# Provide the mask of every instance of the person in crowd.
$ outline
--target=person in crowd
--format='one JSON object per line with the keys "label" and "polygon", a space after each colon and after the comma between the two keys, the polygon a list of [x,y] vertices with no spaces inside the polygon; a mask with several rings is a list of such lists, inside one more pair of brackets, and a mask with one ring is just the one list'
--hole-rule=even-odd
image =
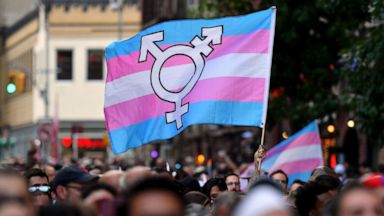
{"label": "person in crowd", "polygon": [[188,176],[186,177],[181,180],[180,181],[181,184],[186,188],[185,193],[192,191],[196,191],[201,192],[201,188],[199,183],[198,180],[190,176]]}
{"label": "person in crowd", "polygon": [[185,216],[210,216],[210,214],[208,214],[207,209],[203,206],[199,204],[193,203],[189,203],[191,204],[187,204],[185,208],[186,208],[185,212]]}
{"label": "person in crowd", "polygon": [[334,171],[332,168],[325,166],[320,166],[316,168],[312,171],[309,181],[315,181],[318,176],[327,175],[338,178],[338,176]]}
{"label": "person in crowd", "polygon": [[62,202],[73,202],[75,203],[81,200],[81,195],[82,191],[85,186],[90,184],[96,182],[99,176],[94,176],[87,173],[77,167],[71,166],[69,167],[65,167],[59,171],[51,183],[54,193],[55,191],[57,201]]}
{"label": "person in crowd", "polygon": [[[325,208],[332,200],[335,195],[336,195],[338,186],[331,183],[324,184],[324,181],[316,181],[308,182],[308,184],[298,189],[296,196],[295,205],[300,216],[321,216],[323,213]],[[330,176],[329,176],[331,178],[335,178]]]}
{"label": "person in crowd", "polygon": [[384,175],[383,175],[379,173],[369,173],[371,174],[366,174],[360,178],[360,182],[365,186],[368,188],[372,189],[373,192],[377,194],[380,198],[383,206],[384,206]]}
{"label": "person in crowd", "polygon": [[217,196],[222,192],[227,190],[227,186],[224,179],[215,177],[216,178],[213,178],[209,179],[203,187],[203,193],[209,197],[211,201],[211,205],[212,204]]}
{"label": "person in crowd", "polygon": [[380,216],[384,215],[384,209],[379,197],[377,193],[372,193],[372,190],[359,183],[355,182],[351,182],[346,185],[338,195],[336,199],[331,208],[331,215],[336,216]]}
{"label": "person in crowd", "polygon": [[8,167],[0,167],[0,216],[35,216],[36,212],[36,209],[33,204],[31,196],[28,192],[28,188],[27,183],[23,177],[15,170]]}
{"label": "person in crowd", "polygon": [[130,168],[127,170],[125,172],[119,181],[120,181],[120,184],[119,184],[122,190],[128,190],[130,186],[135,184],[137,182],[141,181],[141,180],[146,178],[152,176],[151,170],[149,167],[141,166],[137,166]]}
{"label": "person in crowd", "polygon": [[283,192],[280,186],[276,183],[268,179],[257,179],[251,187],[249,192],[237,206],[234,211],[233,215],[236,216],[291,216],[290,210],[283,197]]}
{"label": "person in crowd", "polygon": [[107,184],[100,183],[96,183],[84,189],[83,193],[82,191],[82,196],[83,204],[95,210],[100,214],[97,215],[102,216],[106,216],[111,215],[110,213],[114,210],[113,207],[115,197],[116,198],[117,194],[116,190],[111,186]]}
{"label": "person in crowd", "polygon": [[99,183],[102,183],[107,184],[113,187],[115,191],[117,191],[119,194],[122,190],[121,185],[119,184],[123,184],[123,180],[122,176],[124,175],[124,172],[120,170],[109,170],[100,176],[99,181]]}
{"label": "person in crowd", "polygon": [[39,210],[38,215],[39,216],[97,216],[97,213],[92,209],[85,207],[87,206],[82,206],[78,204],[68,203],[59,203],[55,205],[42,206]]}
{"label": "person in crowd", "polygon": [[297,190],[299,188],[305,185],[306,183],[298,179],[297,179],[293,181],[289,189],[289,193],[293,193],[292,192]]}
{"label": "person in crowd", "polygon": [[25,172],[24,176],[27,181],[28,185],[28,189],[29,193],[33,196],[33,199],[34,205],[38,207],[44,205],[48,205],[52,203],[51,190],[51,189],[49,185],[49,180],[47,174],[43,172],[43,170],[37,168],[33,168]]}
{"label": "person in crowd", "polygon": [[278,183],[282,188],[285,194],[286,193],[288,192],[288,185],[289,181],[288,176],[283,170],[277,170],[273,172],[268,176],[272,179],[272,180]]}
{"label": "person in crowd", "polygon": [[240,180],[239,176],[235,173],[227,173],[224,178],[228,189],[228,191],[240,192]]}
{"label": "person in crowd", "polygon": [[210,201],[210,199],[206,195],[201,192],[197,191],[192,191],[185,193],[183,197],[187,205],[188,204],[193,203],[201,205],[205,207],[209,207]]}
{"label": "person in crowd", "polygon": [[166,178],[156,177],[149,177],[138,182],[129,189],[125,194],[125,200],[120,211],[119,215],[134,216],[184,216],[185,207],[182,195],[177,188],[173,182]]}
{"label": "person in crowd", "polygon": [[215,200],[212,207],[212,216],[231,216],[233,213],[235,206],[239,203],[241,198],[239,193],[236,192],[238,191],[226,191],[222,193],[215,199]]}
{"label": "person in crowd", "polygon": [[43,170],[45,174],[46,172],[46,174],[48,177],[48,182],[51,182],[54,178],[56,175],[56,170],[54,166],[54,165],[49,164],[45,164]]}

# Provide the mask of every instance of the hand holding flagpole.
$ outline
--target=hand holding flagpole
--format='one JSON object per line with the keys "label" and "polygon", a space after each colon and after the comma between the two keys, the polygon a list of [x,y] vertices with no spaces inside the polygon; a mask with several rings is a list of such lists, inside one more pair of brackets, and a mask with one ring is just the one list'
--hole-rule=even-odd
{"label": "hand holding flagpole", "polygon": [[260,144],[257,150],[254,155],[255,171],[256,172],[260,175],[261,171],[261,167],[262,161],[265,157],[265,149],[264,145],[265,131],[265,125],[262,129],[261,143]]}
{"label": "hand holding flagpole", "polygon": [[257,150],[254,155],[254,159],[256,171],[260,174],[261,172],[261,165],[262,161],[265,157],[265,148],[263,144],[260,144],[258,149]]}

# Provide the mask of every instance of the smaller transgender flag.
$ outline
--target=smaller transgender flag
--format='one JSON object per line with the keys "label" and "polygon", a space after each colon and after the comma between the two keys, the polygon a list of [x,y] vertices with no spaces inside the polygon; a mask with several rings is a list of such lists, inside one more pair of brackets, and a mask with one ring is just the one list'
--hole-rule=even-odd
{"label": "smaller transgender flag", "polygon": [[297,179],[304,181],[308,181],[311,173],[316,167],[323,165],[323,158],[320,135],[316,121],[313,121],[300,131],[275,146],[271,149],[267,151],[266,156],[262,163],[262,169],[271,173],[277,170],[282,170],[288,175],[290,184]]}
{"label": "smaller transgender flag", "polygon": [[214,19],[184,20],[164,22],[146,29],[127,40],[114,42],[106,48],[106,56],[108,71],[106,81],[104,110],[107,128],[114,153],[121,153],[131,148],[137,147],[152,141],[168,139],[178,134],[191,124],[217,124],[254,126],[263,127],[265,123],[269,90],[270,71],[271,69],[276,8],[271,9],[242,16]]}

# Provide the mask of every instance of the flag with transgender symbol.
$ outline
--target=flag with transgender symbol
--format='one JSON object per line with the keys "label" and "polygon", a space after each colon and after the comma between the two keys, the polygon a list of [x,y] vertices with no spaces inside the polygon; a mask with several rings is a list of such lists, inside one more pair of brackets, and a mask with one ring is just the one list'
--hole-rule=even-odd
{"label": "flag with transgender symbol", "polygon": [[137,147],[155,140],[165,140],[177,135],[187,127],[193,124],[216,124],[253,126],[264,127],[266,117],[275,23],[276,8],[271,8],[263,11],[241,16],[213,19],[183,20],[164,22],[148,28],[127,40],[113,42],[106,49],[106,56],[108,72],[106,81],[104,110],[107,128],[114,153],[121,153],[131,148]]}

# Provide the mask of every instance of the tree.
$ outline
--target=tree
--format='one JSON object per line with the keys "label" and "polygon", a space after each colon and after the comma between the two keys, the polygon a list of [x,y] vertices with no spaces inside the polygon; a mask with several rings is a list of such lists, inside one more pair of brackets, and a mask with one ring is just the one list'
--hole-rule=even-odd
{"label": "tree", "polygon": [[381,0],[373,0],[370,6],[370,21],[364,24],[366,31],[363,36],[357,40],[350,48],[345,51],[346,61],[343,73],[343,79],[346,84],[343,96],[349,109],[355,113],[359,128],[368,135],[368,139],[372,142],[380,144],[384,144],[384,135],[383,131],[384,125],[384,105],[383,101],[384,89],[384,37],[384,2]]}
{"label": "tree", "polygon": [[[352,108],[335,88],[344,79],[342,71],[345,65],[340,63],[343,54],[357,43],[368,30],[364,24],[372,19],[371,7],[373,3],[371,1],[359,0],[354,1],[342,0],[329,1],[325,0],[310,1],[298,0],[276,1],[246,0],[227,0],[215,1],[201,0],[200,5],[200,15],[205,17],[237,15],[268,8],[274,4],[277,8],[276,28],[270,90],[271,95],[269,105],[268,122],[267,126],[273,125],[284,119],[290,119],[294,131],[298,130],[313,119],[319,118],[342,109]],[[372,104],[371,109],[377,105]],[[356,89],[351,87],[351,92]]]}

